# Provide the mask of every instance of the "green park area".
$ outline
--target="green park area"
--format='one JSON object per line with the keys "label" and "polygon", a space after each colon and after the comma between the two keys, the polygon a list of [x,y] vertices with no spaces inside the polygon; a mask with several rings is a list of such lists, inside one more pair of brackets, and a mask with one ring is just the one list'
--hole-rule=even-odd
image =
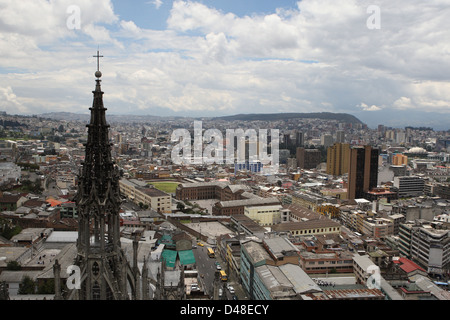
{"label": "green park area", "polygon": [[148,183],[154,186],[155,188],[167,193],[175,193],[176,191],[177,185],[178,187],[179,182],[173,182],[166,181],[162,182],[154,182]]}

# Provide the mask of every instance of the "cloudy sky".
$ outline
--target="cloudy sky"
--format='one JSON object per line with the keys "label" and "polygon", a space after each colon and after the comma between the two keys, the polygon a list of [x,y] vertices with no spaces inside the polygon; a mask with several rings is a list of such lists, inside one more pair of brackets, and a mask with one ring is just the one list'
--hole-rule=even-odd
{"label": "cloudy sky", "polygon": [[12,114],[37,114],[55,111],[87,112],[92,103],[96,59],[92,57],[99,47],[103,57],[100,62],[105,103],[109,113],[196,116],[212,116],[245,113],[301,112],[344,112],[352,114],[373,127],[380,123],[394,126],[417,125],[432,126],[439,129],[449,129],[450,117],[450,0],[196,0],[189,1],[149,0],[0,0],[0,109]]}

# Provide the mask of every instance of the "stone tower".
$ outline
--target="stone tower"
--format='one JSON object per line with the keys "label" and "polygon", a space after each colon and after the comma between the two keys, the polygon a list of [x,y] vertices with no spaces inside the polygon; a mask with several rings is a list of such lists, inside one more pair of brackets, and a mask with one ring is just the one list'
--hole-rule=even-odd
{"label": "stone tower", "polygon": [[101,89],[101,75],[98,60],[101,56],[97,53],[97,72],[95,73],[96,81],[92,107],[90,108],[91,116],[90,122],[87,126],[88,130],[88,138],[85,148],[85,159],[78,177],[78,188],[75,200],[77,208],[79,224],[78,231],[76,264],[80,269],[81,276],[79,289],[69,291],[67,299],[92,300],[114,300],[139,299],[136,287],[139,275],[138,269],[131,267],[121,247],[120,238],[120,226],[119,213],[121,202],[119,186],[119,171],[111,156],[111,145],[109,141],[109,126],[106,121],[105,113],[106,109],[103,104],[103,93]]}

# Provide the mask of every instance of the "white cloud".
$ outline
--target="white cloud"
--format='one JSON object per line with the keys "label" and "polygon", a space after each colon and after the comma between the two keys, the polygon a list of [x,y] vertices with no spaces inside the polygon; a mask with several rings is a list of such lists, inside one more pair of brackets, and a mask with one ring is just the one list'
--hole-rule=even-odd
{"label": "white cloud", "polygon": [[24,113],[28,112],[28,109],[21,103],[16,95],[10,86],[6,87],[0,87],[0,109],[6,111],[11,114],[15,114]]}
{"label": "white cloud", "polygon": [[[73,40],[82,35],[93,36],[94,41],[103,40],[111,41],[108,30],[104,27],[97,24],[112,24],[118,22],[118,17],[114,14],[113,7],[110,0],[100,0],[96,1],[82,0],[23,0],[19,1],[9,0],[0,0],[0,30],[4,37],[17,38],[15,44],[19,47],[24,45],[24,49],[30,46],[31,42],[33,47],[50,46],[54,46],[58,41]],[[68,9],[72,7],[80,8],[79,9],[75,18],[80,19],[79,30],[68,27],[67,20],[71,26],[74,12]],[[0,43],[0,53],[9,46]]]}
{"label": "white cloud", "polygon": [[382,110],[382,108],[375,105],[372,105],[370,106],[362,102],[363,103],[361,103],[357,106],[365,111],[377,111]]}
{"label": "white cloud", "polygon": [[[124,104],[133,109],[148,110],[155,107],[178,111],[256,112],[300,112],[321,111],[344,112],[404,110],[419,110],[449,114],[450,89],[447,75],[450,31],[447,25],[450,8],[441,0],[378,1],[382,22],[380,30],[369,30],[366,25],[368,5],[375,4],[370,0],[305,0],[297,2],[297,7],[277,10],[273,13],[242,16],[220,11],[196,1],[174,1],[167,23],[168,30],[149,30],[132,20],[121,20],[109,0],[89,1],[0,0],[0,67],[12,73],[0,79],[0,88],[10,87],[23,107],[30,110],[69,103],[83,112],[89,103],[95,61],[92,57],[99,43],[105,57],[102,61],[103,83],[110,112],[122,112]],[[69,30],[66,25],[68,5],[78,5],[81,10],[81,30]],[[69,102],[54,96],[47,105],[49,88],[54,88],[64,87],[65,96],[77,97]],[[157,0],[148,2],[160,9],[163,3]],[[31,91],[39,103],[32,103],[31,95]]]}
{"label": "white cloud", "polygon": [[141,29],[132,21],[126,21],[122,20],[120,23],[120,25],[123,31],[127,32],[129,37],[133,37],[132,36],[136,37],[140,37],[142,34],[142,29]]}
{"label": "white cloud", "polygon": [[240,18],[231,13],[224,13],[199,3],[193,2],[178,1],[174,3],[168,22],[169,28],[175,30],[183,32],[196,31],[202,31],[205,35],[216,34],[224,35],[228,39],[234,40],[233,44],[238,50],[229,51],[244,56],[252,56],[256,57],[273,56],[292,57],[298,54],[296,53],[287,54],[282,51],[298,50],[301,42],[301,30],[293,21],[277,14],[273,14],[264,16],[255,16],[251,17],[247,16]]}
{"label": "white cloud", "polygon": [[159,0],[156,0],[152,1],[146,2],[154,5],[156,9],[159,9],[163,3],[163,1]]}
{"label": "white cloud", "polygon": [[404,110],[411,109],[413,106],[410,98],[406,97],[402,97],[398,99],[393,103],[393,107],[400,110]]}

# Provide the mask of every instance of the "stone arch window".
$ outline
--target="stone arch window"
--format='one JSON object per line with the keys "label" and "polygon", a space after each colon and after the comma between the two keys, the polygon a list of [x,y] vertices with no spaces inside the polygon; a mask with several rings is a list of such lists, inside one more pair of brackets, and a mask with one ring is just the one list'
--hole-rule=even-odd
{"label": "stone arch window", "polygon": [[94,263],[92,267],[92,272],[94,276],[98,276],[100,272],[100,268],[97,262],[94,262]]}

